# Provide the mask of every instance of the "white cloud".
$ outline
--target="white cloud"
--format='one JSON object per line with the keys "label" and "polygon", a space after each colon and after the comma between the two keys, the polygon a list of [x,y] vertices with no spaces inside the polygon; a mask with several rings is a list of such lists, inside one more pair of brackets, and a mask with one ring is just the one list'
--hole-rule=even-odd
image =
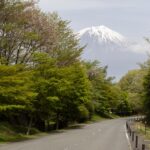
{"label": "white cloud", "polygon": [[135,52],[143,54],[147,54],[150,53],[150,43],[146,42],[148,41],[142,40],[138,42],[130,42],[129,45],[129,49],[130,49]]}

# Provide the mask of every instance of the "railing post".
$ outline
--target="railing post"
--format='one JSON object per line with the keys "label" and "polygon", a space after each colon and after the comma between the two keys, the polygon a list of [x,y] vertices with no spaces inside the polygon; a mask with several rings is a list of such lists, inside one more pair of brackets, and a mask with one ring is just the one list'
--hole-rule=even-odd
{"label": "railing post", "polygon": [[138,136],[136,136],[135,147],[138,148]]}
{"label": "railing post", "polygon": [[130,129],[130,137],[132,132],[131,129],[130,127]]}
{"label": "railing post", "polygon": [[142,144],[142,150],[145,150],[145,144]]}
{"label": "railing post", "polygon": [[126,122],[126,127],[128,131],[128,122]]}
{"label": "railing post", "polygon": [[134,141],[134,130],[132,133],[132,141]]}

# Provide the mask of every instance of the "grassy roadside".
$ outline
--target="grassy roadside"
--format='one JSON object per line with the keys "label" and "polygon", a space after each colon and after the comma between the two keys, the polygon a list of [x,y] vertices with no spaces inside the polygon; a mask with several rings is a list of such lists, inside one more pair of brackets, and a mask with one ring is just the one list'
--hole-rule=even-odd
{"label": "grassy roadside", "polygon": [[[31,133],[31,135],[27,135],[25,134],[26,130],[26,128],[22,127],[14,127],[7,123],[0,123],[0,144],[8,142],[14,142],[26,140],[33,139],[49,134],[45,132],[45,133],[39,131],[39,130],[32,128]],[[90,121],[85,122],[85,124],[97,122],[99,122],[104,120],[108,120],[108,118],[105,118],[98,115],[93,115]],[[67,128],[65,129],[72,129],[76,127],[82,126],[82,124],[75,124],[71,125]],[[116,118],[118,118],[118,116],[111,116],[111,119]]]}
{"label": "grassy roadside", "polygon": [[100,115],[94,114],[91,119],[92,120],[85,122],[88,123],[99,122],[104,120],[113,119],[119,118],[119,116],[112,114],[107,118],[99,116]]}
{"label": "grassy roadside", "polygon": [[90,121],[87,121],[87,123],[99,122],[100,121],[106,120],[107,119],[100,116],[95,114],[96,115],[93,115]]}
{"label": "grassy roadside", "polygon": [[0,123],[0,143],[13,142],[21,141],[31,139],[33,139],[43,135],[46,135],[46,133],[42,133],[37,130],[38,129],[33,129],[31,130],[32,134],[33,135],[26,135],[25,132],[26,129],[22,127],[14,127],[7,123]]}
{"label": "grassy roadside", "polygon": [[145,125],[144,123],[140,122],[136,122],[134,126],[134,127],[137,131],[137,132],[143,136],[144,138],[145,139],[150,140],[150,127],[146,126]]}

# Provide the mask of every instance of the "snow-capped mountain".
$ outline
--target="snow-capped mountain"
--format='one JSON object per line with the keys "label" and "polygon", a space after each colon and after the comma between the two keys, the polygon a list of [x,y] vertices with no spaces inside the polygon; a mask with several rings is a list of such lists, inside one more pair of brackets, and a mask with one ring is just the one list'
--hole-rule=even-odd
{"label": "snow-capped mountain", "polygon": [[108,75],[111,76],[116,76],[117,80],[129,70],[134,69],[138,67],[137,63],[145,61],[147,57],[147,55],[144,50],[143,52],[141,49],[143,47],[136,44],[134,44],[125,37],[122,35],[104,26],[99,26],[95,27],[91,27],[80,30],[77,35],[80,40],[80,42],[82,46],[86,45],[86,47],[84,51],[83,50],[82,58],[88,60],[98,60],[100,61],[102,65],[107,65],[108,67]]}
{"label": "snow-capped mountain", "polygon": [[84,29],[79,32],[78,36],[87,41],[87,40],[91,40],[89,41],[87,42],[98,42],[102,44],[106,44],[111,43],[120,44],[124,43],[125,39],[122,35],[104,26],[96,26],[98,27],[94,27],[86,28]]}

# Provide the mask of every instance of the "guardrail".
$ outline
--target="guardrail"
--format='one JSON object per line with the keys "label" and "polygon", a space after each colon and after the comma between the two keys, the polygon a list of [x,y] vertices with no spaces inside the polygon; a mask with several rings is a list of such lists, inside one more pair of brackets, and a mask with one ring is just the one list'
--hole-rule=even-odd
{"label": "guardrail", "polygon": [[[143,135],[140,135],[134,127],[135,122],[139,121],[143,121],[144,118],[142,117],[133,117],[135,118],[128,119],[126,122],[126,126],[128,134],[131,144],[133,150],[150,150],[150,140],[146,140],[141,136]],[[145,133],[146,131],[146,125],[145,127]]]}

